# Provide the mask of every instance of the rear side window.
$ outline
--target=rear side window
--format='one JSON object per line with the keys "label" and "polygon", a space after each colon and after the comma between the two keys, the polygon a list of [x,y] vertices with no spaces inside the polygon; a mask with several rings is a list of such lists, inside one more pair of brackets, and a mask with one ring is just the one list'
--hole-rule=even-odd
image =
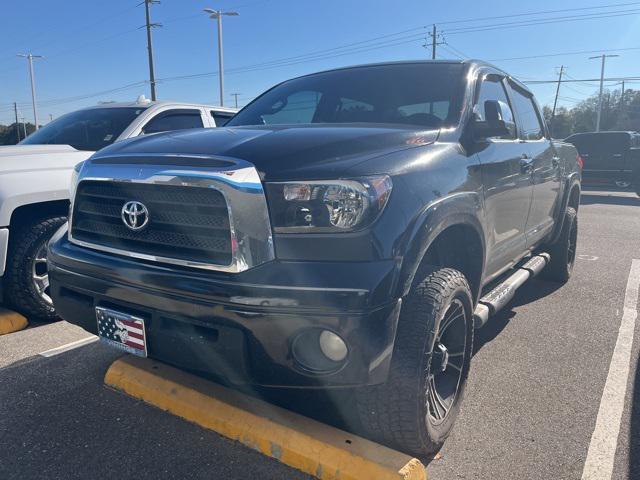
{"label": "rear side window", "polygon": [[210,113],[217,127],[221,127],[225,125],[234,115],[231,113],[223,112],[219,112],[212,110],[211,109]]}
{"label": "rear side window", "polygon": [[[514,124],[513,115],[504,85],[499,77],[491,76],[483,79],[478,94],[478,99],[474,107],[474,113],[478,121],[486,121],[485,101],[501,101],[505,122]],[[507,139],[514,139],[516,135],[515,129],[510,135],[506,135],[500,138]]]}
{"label": "rear side window", "polygon": [[202,120],[201,115],[199,110],[171,110],[159,114],[147,123],[143,130],[145,134],[155,133],[169,131],[204,127]]}
{"label": "rear side window", "polygon": [[573,144],[581,154],[618,153],[625,153],[630,147],[630,135],[622,132],[600,132],[602,133],[584,134],[578,134],[568,137],[566,141]]}
{"label": "rear side window", "polygon": [[513,87],[512,89],[514,105],[520,122],[522,133],[523,140],[538,140],[544,138],[544,129],[539,114],[531,96],[517,88]]}

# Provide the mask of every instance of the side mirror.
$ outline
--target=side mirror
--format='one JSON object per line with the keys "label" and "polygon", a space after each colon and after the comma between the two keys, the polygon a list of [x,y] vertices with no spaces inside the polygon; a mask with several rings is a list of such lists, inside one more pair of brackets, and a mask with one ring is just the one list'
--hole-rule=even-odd
{"label": "side mirror", "polygon": [[474,120],[472,126],[473,135],[476,140],[481,140],[494,137],[515,137],[515,124],[511,110],[508,105],[503,102],[495,100],[488,100],[484,102],[484,120]]}

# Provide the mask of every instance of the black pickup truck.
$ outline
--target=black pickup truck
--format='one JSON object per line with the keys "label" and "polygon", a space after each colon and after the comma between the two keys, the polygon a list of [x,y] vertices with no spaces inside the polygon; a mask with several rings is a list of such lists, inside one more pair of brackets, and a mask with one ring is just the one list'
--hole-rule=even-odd
{"label": "black pickup truck", "polygon": [[569,280],[575,256],[581,172],[574,146],[551,140],[534,98],[524,85],[495,67],[476,61],[418,61],[357,66],[304,76],[276,85],[239,112],[224,128],[139,137],[104,149],[76,168],[68,228],[58,231],[48,247],[52,297],[61,316],[119,348],[249,387],[350,388],[362,424],[371,437],[419,456],[437,450],[448,436],[460,407],[472,353],[473,333],[512,298],[516,288],[541,271],[558,282]]}
{"label": "black pickup truck", "polygon": [[577,133],[566,138],[565,142],[573,144],[583,159],[583,185],[614,186],[625,189],[632,188],[640,197],[640,133],[628,131],[604,131],[600,132]]}

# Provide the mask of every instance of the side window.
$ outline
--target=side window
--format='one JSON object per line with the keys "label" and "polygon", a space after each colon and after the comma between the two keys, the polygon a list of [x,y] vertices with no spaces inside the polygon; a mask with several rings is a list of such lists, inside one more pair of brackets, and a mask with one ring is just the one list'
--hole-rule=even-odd
{"label": "side window", "polygon": [[159,114],[148,122],[143,128],[143,133],[147,134],[186,129],[197,128],[204,128],[202,120],[200,110],[192,110],[182,109],[180,110],[171,110],[163,112]]}
{"label": "side window", "polygon": [[544,129],[537,109],[533,101],[532,97],[528,94],[513,86],[511,90],[513,94],[514,104],[520,122],[523,140],[538,140],[544,137]]}
{"label": "side window", "polygon": [[225,125],[234,115],[230,113],[224,112],[219,112],[212,110],[211,109],[210,113],[217,127],[221,127]]}
{"label": "side window", "polygon": [[[489,76],[482,80],[478,94],[478,98],[474,107],[474,114],[477,120],[482,121],[486,121],[485,101],[497,101],[501,103],[502,111],[505,123],[513,125],[515,124],[512,112],[504,85],[499,77]],[[516,139],[516,134],[515,129],[509,133],[511,134],[499,137],[505,139]]]}

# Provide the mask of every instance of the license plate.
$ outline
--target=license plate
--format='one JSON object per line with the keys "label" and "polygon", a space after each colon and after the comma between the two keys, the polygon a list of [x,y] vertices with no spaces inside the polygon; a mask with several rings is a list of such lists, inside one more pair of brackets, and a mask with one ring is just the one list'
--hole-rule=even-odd
{"label": "license plate", "polygon": [[95,310],[100,341],[111,346],[132,354],[143,357],[147,357],[147,351],[144,319],[121,312],[97,306]]}

